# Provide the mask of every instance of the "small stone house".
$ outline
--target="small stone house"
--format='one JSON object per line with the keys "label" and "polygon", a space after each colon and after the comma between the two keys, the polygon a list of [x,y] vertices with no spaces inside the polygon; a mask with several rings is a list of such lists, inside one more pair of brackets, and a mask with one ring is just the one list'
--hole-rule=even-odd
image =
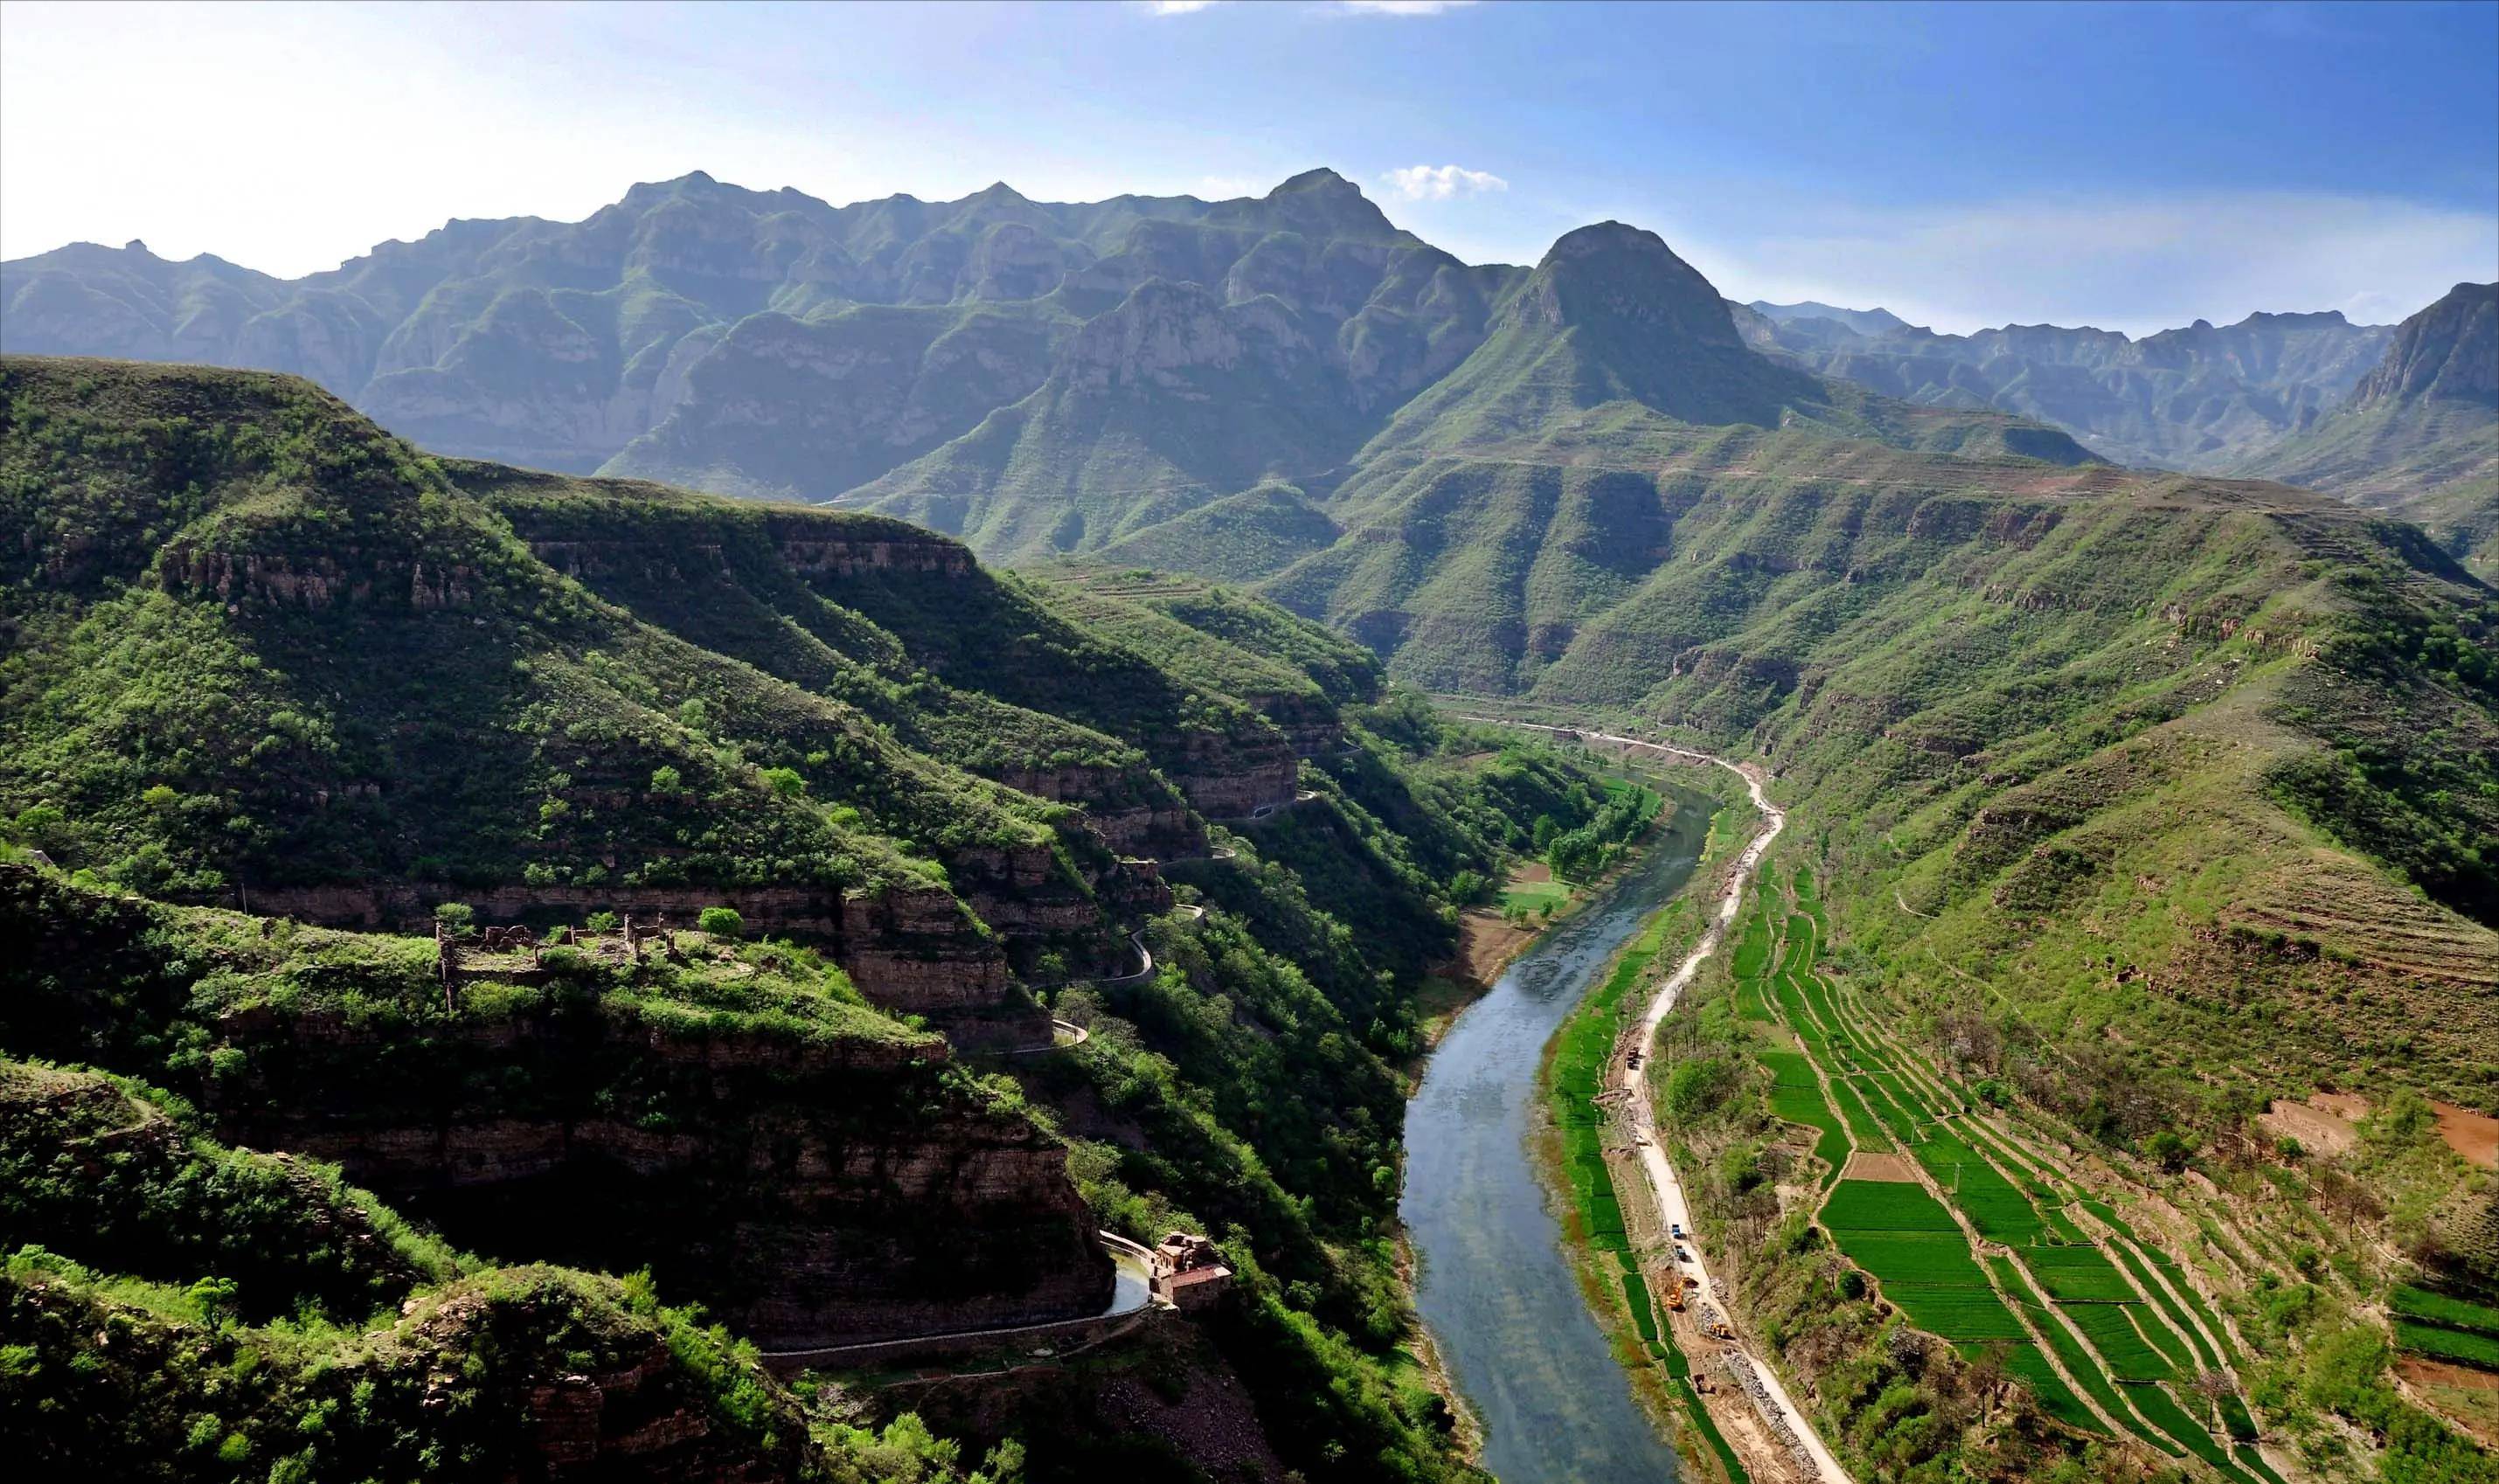
{"label": "small stone house", "polygon": [[1185,1313],[1208,1309],[1219,1302],[1233,1272],[1222,1264],[1213,1242],[1203,1236],[1173,1231],[1153,1251],[1153,1295]]}

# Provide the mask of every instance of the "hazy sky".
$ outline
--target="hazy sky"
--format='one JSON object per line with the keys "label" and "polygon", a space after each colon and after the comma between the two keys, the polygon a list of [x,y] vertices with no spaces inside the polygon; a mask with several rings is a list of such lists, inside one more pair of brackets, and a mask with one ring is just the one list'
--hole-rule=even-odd
{"label": "hazy sky", "polygon": [[895,192],[949,199],[1002,178],[1036,199],[1092,199],[1124,191],[1240,195],[1322,163],[1355,179],[1401,224],[1470,260],[1534,261],[1561,231],[1611,216],[1655,229],[1731,296],[1880,305],[1944,330],[2040,320],[2139,331],[2268,309],[2341,308],[2357,318],[2397,319],[2460,280],[2499,278],[2499,4],[1676,7],[1271,3],[1007,6],[67,6],[0,2],[0,257],[139,237],[168,258],[205,251],[286,276],[331,266],[382,239],[417,237],[452,216],[583,217],[633,183],[699,170],[758,189],[789,185],[838,203]]}

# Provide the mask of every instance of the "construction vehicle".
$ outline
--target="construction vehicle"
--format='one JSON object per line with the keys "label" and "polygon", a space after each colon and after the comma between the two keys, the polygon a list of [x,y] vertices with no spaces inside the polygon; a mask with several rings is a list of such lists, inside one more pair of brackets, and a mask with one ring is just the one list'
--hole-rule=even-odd
{"label": "construction vehicle", "polygon": [[1673,1312],[1683,1312],[1686,1307],[1686,1291],[1681,1284],[1671,1285],[1666,1301],[1669,1309]]}

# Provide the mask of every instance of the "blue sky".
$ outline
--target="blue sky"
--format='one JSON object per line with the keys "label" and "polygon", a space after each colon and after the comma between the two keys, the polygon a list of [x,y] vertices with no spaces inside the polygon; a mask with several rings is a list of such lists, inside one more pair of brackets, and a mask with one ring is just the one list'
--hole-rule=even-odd
{"label": "blue sky", "polygon": [[791,185],[836,202],[901,191],[942,200],[1002,179],[1039,199],[1091,199],[1123,191],[1239,195],[1322,163],[1352,177],[1402,224],[1471,260],[1533,261],[1564,230],[1609,216],[1656,229],[1732,296],[1879,304],[1944,330],[2040,320],[2140,331],[2263,308],[2341,308],[2358,318],[2396,319],[2461,279],[2499,277],[2499,5],[1843,6],[1214,5],[130,7],[13,2],[0,9],[0,256],[140,237],[167,257],[206,250],[271,273],[300,274],[456,216],[584,216],[638,180],[698,170],[753,187]]}

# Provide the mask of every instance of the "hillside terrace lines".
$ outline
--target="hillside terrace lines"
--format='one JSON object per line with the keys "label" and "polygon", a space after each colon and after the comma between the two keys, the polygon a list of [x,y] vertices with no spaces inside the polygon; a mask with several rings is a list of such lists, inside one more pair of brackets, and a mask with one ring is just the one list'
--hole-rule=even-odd
{"label": "hillside terrace lines", "polygon": [[[2040,1360],[2083,1388],[2079,1397],[2056,1399],[2030,1377],[2049,1409],[2073,1420],[2067,1402],[2115,1418],[2125,1429],[2173,1456],[2183,1448],[2228,1478],[2276,1477],[2253,1447],[2242,1442],[2231,1456],[2163,1388],[2200,1371],[2223,1372],[2230,1351],[2209,1307],[2176,1269],[2126,1227],[2105,1205],[2061,1189],[2038,1168],[2012,1161],[1959,1097],[1884,1031],[1860,1029],[1840,1009],[1841,997],[1807,967],[1805,976],[1823,994],[1798,996],[1854,1043],[1869,1064],[1880,1047],[1900,1068],[1889,1087],[1913,1108],[1915,1156],[1924,1186],[1937,1196],[1985,1266],[1991,1288],[2040,1346]],[[1901,1254],[1863,1234],[1885,1229],[1859,1224],[1850,1186],[1872,1183],[1842,1180],[1825,1203],[1823,1220],[1852,1258],[1899,1269]],[[1892,1280],[1886,1289],[1914,1324],[1932,1329],[1938,1306]],[[2244,1403],[2234,1393],[2220,1408],[2234,1430],[2246,1419]],[[2077,1356],[2099,1372],[2090,1377],[2071,1373]],[[2096,1241],[2067,1213],[2076,1209],[2099,1235]],[[2106,1395],[2102,1375],[2122,1383]]]}
{"label": "hillside terrace lines", "polygon": [[[1785,813],[1768,799],[1759,765],[1738,765],[1694,750],[1604,732],[1490,717],[1458,717],[1463,720],[1551,733],[1574,740],[1583,737],[1685,762],[1725,768],[1741,779],[1766,823],[1725,873],[1718,908],[1707,918],[1701,937],[1674,972],[1658,986],[1644,1009],[1639,1028],[1622,1043],[1645,1052],[1655,1045],[1661,1023],[1706,960],[1717,951],[1740,911],[1745,886],[1786,823]],[[1638,1061],[1617,1055],[1607,1071],[1622,1094],[1639,1162],[1648,1183],[1656,1220],[1671,1230],[1694,1230],[1688,1199],[1657,1137],[1644,1055]],[[1851,1484],[1850,1476],[1790,1396],[1775,1370],[1766,1364],[1732,1327],[1733,1314],[1728,1314],[1735,1354],[1751,1382],[1746,1390],[1773,1433],[1793,1439],[1800,1463],[1820,1484]],[[1698,1243],[1689,1243],[1680,1266],[1697,1280],[1704,1294],[1717,1291]]]}
{"label": "hillside terrace lines", "polygon": [[[2028,1314],[2014,1305],[1994,1263],[1971,1263],[1969,1255],[1985,1256],[1988,1244],[1966,1215],[1945,1201],[1931,1175],[1912,1159],[1895,1154],[1854,1155],[1825,1182],[1817,1217],[1834,1234],[1840,1249],[1875,1277],[1883,1293],[1914,1324],[1965,1348],[2026,1337],[2028,1348],[2008,1356],[2008,1369],[2031,1386],[2047,1412],[2072,1425],[2117,1433],[2121,1426],[2101,1400],[2077,1395],[2078,1382]],[[1813,1044],[1828,1055],[1834,1037],[1848,1034],[1834,1008],[1822,1003],[1807,1010],[1803,993],[1791,986],[1800,969],[1809,977],[1818,920],[1799,914],[1787,919],[1792,936],[1777,956],[1782,991],[1779,1010],[1793,1030],[1807,1016],[1817,1022]],[[1937,1216],[1960,1228],[1962,1242],[1947,1245]],[[1845,1085],[1816,1055],[1815,1066],[1834,1086]],[[1905,1139],[1911,1131],[1904,1118],[1899,1129]],[[1802,923],[1801,944],[1794,934]]]}
{"label": "hillside terrace lines", "polygon": [[[2101,1216],[2091,1200],[2007,1118],[1992,1119],[1974,1114],[1962,1125],[1968,1141],[2013,1175],[2017,1181],[2052,1192],[2095,1226],[2115,1233],[2131,1246],[2144,1265],[2193,1316],[2193,1323],[2201,1332],[2208,1358],[2217,1362],[2232,1359],[2243,1348],[2211,1301],[2191,1279],[2189,1268],[2169,1264],[2162,1255],[2109,1216]],[[2073,1227],[2073,1240],[2088,1241],[2091,1236],[2050,1208],[2049,1213],[2061,1228]],[[2243,1273],[2255,1271],[2216,1241],[2212,1247]],[[1901,1050],[1904,1064],[1917,1061],[1916,1052]],[[1932,1074],[1921,1071],[1915,1075],[1926,1078]],[[2279,1275],[2281,1269],[2264,1269]]]}

